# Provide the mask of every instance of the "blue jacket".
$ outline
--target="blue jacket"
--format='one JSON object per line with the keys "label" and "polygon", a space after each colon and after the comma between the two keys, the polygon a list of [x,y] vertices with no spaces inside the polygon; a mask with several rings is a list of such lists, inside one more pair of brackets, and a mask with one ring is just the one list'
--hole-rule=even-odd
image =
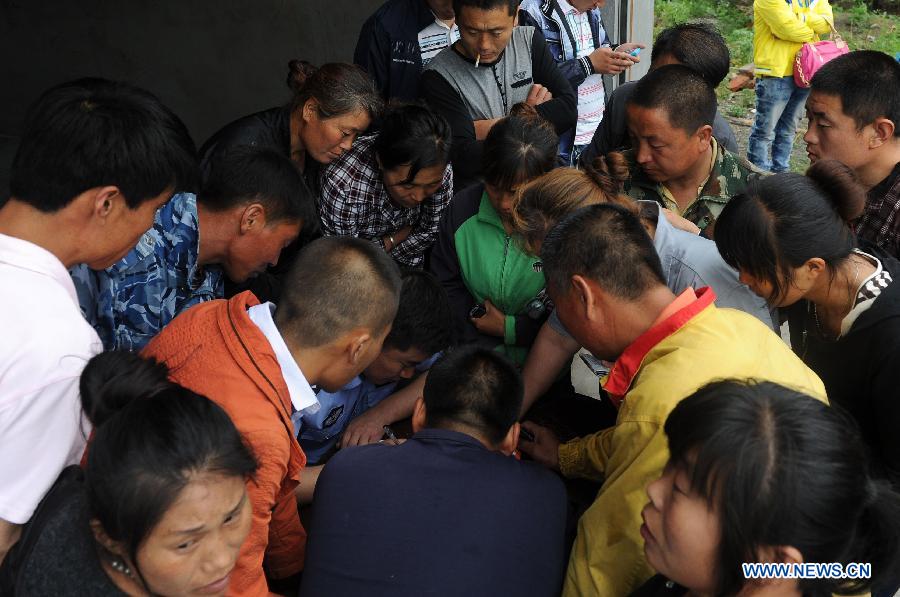
{"label": "blue jacket", "polygon": [[389,0],[363,23],[354,53],[353,62],[360,66],[372,77],[383,97],[415,101],[419,96],[419,80],[423,67],[417,34],[435,19],[425,0]]}

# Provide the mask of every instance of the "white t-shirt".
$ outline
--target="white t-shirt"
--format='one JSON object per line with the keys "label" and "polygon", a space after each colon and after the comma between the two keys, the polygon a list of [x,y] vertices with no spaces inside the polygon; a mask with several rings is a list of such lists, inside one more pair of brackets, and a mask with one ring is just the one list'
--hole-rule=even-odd
{"label": "white t-shirt", "polygon": [[[574,145],[586,145],[590,143],[603,117],[605,106],[605,92],[601,74],[591,74],[578,86],[578,115]],[[576,59],[591,54],[594,50],[594,41],[588,12],[579,12],[565,0],[558,0],[560,10],[567,20],[577,45]],[[564,27],[560,34],[566,35]]]}
{"label": "white t-shirt", "polygon": [[457,25],[454,23],[451,28],[445,23],[435,17],[435,20],[419,32],[418,37],[423,68],[428,64],[435,55],[447,47],[458,41],[460,37]]}
{"label": "white t-shirt", "polygon": [[103,349],[99,337],[82,316],[73,283],[64,265],[50,252],[30,242],[0,234],[0,518],[15,524],[26,523],[63,468],[80,461],[90,428],[81,411],[79,392],[79,375],[89,359]]}

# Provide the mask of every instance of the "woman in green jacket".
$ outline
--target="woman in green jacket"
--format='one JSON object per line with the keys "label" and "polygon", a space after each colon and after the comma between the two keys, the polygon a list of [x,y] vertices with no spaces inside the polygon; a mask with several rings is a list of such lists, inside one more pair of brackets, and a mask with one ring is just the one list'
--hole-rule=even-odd
{"label": "woman in green jacket", "polygon": [[513,199],[518,188],[550,170],[556,165],[557,137],[552,126],[537,115],[533,108],[525,107],[498,121],[489,132],[484,145],[483,183],[473,185],[456,194],[444,214],[431,258],[430,268],[446,289],[450,299],[457,339],[461,343],[478,343],[495,346],[520,365],[550,308],[544,292],[545,281],[537,257],[526,255],[512,231],[511,214]]}

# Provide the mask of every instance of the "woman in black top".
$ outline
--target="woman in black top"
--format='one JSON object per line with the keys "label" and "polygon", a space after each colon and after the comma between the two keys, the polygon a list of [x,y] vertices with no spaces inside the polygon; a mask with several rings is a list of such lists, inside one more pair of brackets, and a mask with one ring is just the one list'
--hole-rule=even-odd
{"label": "woman in black top", "polygon": [[[900,495],[886,481],[873,478],[856,427],[843,413],[811,397],[773,383],[729,380],[710,384],[677,404],[664,423],[671,457],[661,477],[647,486],[648,502],[642,512],[646,561],[659,573],[633,593],[632,597],[719,596],[826,597],[833,593],[857,595],[873,589],[875,594],[895,588],[900,574]],[[744,564],[778,563],[787,566],[810,564],[812,574],[831,578],[752,578],[754,569]],[[849,578],[839,577],[844,570]]]}
{"label": "woman in black top", "polygon": [[823,381],[831,404],[847,410],[857,421],[879,472],[900,480],[900,441],[896,440],[900,422],[900,263],[875,247],[860,247],[848,223],[860,215],[866,198],[851,169],[839,162],[824,160],[813,165],[804,176],[787,172],[755,181],[724,208],[717,226],[715,243],[726,262],[740,271],[740,279],[771,305],[779,307],[789,323],[792,348]]}
{"label": "woman in black top", "polygon": [[256,461],[226,413],[212,401],[167,381],[167,368],[127,352],[108,352],[91,359],[81,378],[81,393],[84,412],[95,426],[84,475],[75,466],[66,469],[3,564],[13,569],[16,596],[84,596],[225,594],[240,548],[250,529],[252,514],[245,487],[247,478],[256,470]]}
{"label": "woman in black top", "polygon": [[[309,195],[313,201],[317,200],[321,190],[320,178],[322,169],[349,150],[357,136],[367,129],[380,113],[383,102],[370,77],[358,66],[340,63],[329,63],[317,68],[304,61],[292,60],[288,66],[287,84],[293,93],[292,100],[287,104],[243,117],[227,125],[214,134],[200,149],[201,173],[204,182],[211,169],[212,161],[231,148],[248,145],[273,149],[289,157],[303,173]],[[226,284],[226,297],[251,288],[261,301],[278,301],[281,276],[290,268],[300,248],[321,234],[317,225],[282,251],[280,262],[265,275],[246,284]]]}

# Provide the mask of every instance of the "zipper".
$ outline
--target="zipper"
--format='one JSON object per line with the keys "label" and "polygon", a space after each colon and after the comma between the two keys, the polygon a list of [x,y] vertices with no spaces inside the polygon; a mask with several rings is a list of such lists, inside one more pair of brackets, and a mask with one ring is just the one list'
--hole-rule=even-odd
{"label": "zipper", "polygon": [[510,235],[506,235],[503,256],[503,260],[501,266],[500,291],[500,295],[503,296],[504,295],[504,291],[506,271],[506,266],[510,243],[511,237]]}

